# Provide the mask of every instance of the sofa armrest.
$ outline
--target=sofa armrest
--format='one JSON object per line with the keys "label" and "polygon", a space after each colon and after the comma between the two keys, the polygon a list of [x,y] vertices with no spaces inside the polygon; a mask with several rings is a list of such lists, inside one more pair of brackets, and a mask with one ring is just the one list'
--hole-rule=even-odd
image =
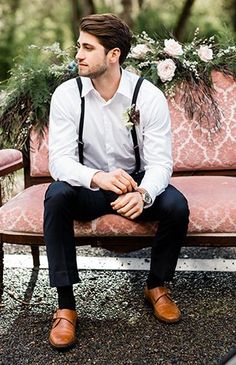
{"label": "sofa armrest", "polygon": [[23,166],[23,159],[22,154],[20,151],[13,149],[3,149],[1,150],[0,151],[0,177],[21,169]]}
{"label": "sofa armrest", "polygon": [[[23,157],[21,152],[15,149],[1,149],[0,152],[0,178],[7,175],[20,169],[23,167]],[[1,179],[0,182],[0,208],[2,205],[2,199]]]}

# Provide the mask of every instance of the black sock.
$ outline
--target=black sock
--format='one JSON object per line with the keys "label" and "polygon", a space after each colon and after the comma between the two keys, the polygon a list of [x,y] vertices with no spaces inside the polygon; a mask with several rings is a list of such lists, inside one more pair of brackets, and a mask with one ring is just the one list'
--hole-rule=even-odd
{"label": "black sock", "polygon": [[61,287],[57,287],[58,299],[59,309],[68,309],[75,310],[75,300],[73,292],[73,287],[71,286],[65,286]]}
{"label": "black sock", "polygon": [[154,288],[157,287],[164,286],[164,281],[161,280],[156,277],[153,273],[149,272],[148,278],[147,281],[147,286],[149,290]]}

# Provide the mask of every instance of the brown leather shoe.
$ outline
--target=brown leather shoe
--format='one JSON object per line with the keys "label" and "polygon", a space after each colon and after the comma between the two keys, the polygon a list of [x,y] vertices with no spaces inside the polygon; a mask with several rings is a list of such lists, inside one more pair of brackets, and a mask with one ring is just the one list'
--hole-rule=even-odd
{"label": "brown leather shoe", "polygon": [[76,332],[77,314],[75,310],[65,309],[58,309],[55,313],[53,317],[53,321],[52,328],[50,333],[49,340],[50,344],[55,348],[60,349],[64,349],[72,347],[76,341]]}
{"label": "brown leather shoe", "polygon": [[161,321],[169,323],[174,323],[179,321],[181,317],[181,313],[177,306],[174,302],[170,296],[170,291],[165,287],[157,287],[149,290],[146,286],[144,292],[144,294],[146,298],[152,305],[154,309],[154,313],[157,318]]}

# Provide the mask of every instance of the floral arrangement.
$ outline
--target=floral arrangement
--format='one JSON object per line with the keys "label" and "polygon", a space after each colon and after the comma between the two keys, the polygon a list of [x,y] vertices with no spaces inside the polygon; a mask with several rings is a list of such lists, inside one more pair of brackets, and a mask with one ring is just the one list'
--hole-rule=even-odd
{"label": "floral arrangement", "polygon": [[[173,95],[175,92],[175,88],[178,82],[195,80],[197,82],[202,79],[209,79],[209,75],[212,69],[217,69],[228,74],[236,74],[236,49],[235,45],[224,47],[215,42],[214,35],[208,39],[203,39],[199,37],[199,30],[197,27],[192,42],[184,45],[181,44],[173,38],[165,39],[158,38],[155,40],[147,35],[145,31],[135,37],[135,45],[132,47],[127,59],[128,69],[147,78],[162,89],[168,95]],[[168,33],[167,37],[171,37]]]}
{"label": "floral arrangement", "polygon": [[174,98],[176,94],[177,89],[181,91],[182,96],[180,101],[187,115],[191,120],[193,117],[203,126],[211,132],[217,131],[220,127],[221,114],[214,98],[214,91],[211,79],[211,73],[213,69],[218,70],[228,75],[232,75],[236,78],[236,48],[232,40],[232,45],[221,45],[215,41],[214,35],[208,39],[199,38],[199,29],[197,28],[194,34],[193,40],[189,43],[183,45],[168,34],[163,38],[157,37],[156,39],[150,38],[145,31],[136,36],[136,41],[127,59],[127,69],[148,79],[160,88],[170,98]]}
{"label": "floral arrangement", "polygon": [[129,130],[131,130],[132,129],[134,125],[138,125],[140,122],[140,111],[137,109],[136,108],[135,104],[132,104],[123,114],[122,119],[125,127]]}
{"label": "floral arrangement", "polygon": [[[206,39],[201,39],[197,28],[191,43],[181,44],[168,34],[163,37],[150,38],[145,31],[135,37],[135,41],[125,63],[124,67],[148,79],[160,88],[169,98],[174,98],[178,88],[182,91],[182,103],[186,113],[190,119],[195,118],[200,124],[204,123],[204,127],[214,131],[220,127],[220,112],[214,97],[214,92],[211,79],[211,71],[215,69],[230,75],[236,76],[236,46],[228,42],[227,46],[218,44],[213,37]],[[49,47],[30,46],[24,57],[18,58],[2,95],[0,95],[2,100],[0,110],[0,148],[12,146],[22,150],[26,145],[26,140],[33,125],[39,133],[43,137],[44,129],[48,122],[49,111],[51,95],[57,86],[64,81],[70,78],[76,77],[78,72],[76,64],[73,60],[74,56],[74,48],[64,51],[60,49],[59,44],[56,43]],[[130,128],[138,119],[138,114],[132,108],[127,111],[126,127]],[[202,108],[203,104],[207,107]]]}

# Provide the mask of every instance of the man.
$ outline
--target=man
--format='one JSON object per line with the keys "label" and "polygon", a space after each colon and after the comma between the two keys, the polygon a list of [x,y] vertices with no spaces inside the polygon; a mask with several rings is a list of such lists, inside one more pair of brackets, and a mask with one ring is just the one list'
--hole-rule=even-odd
{"label": "man", "polygon": [[[83,18],[80,25],[80,33],[76,58],[82,85],[75,79],[69,80],[58,87],[52,97],[49,130],[49,162],[51,174],[55,180],[46,192],[45,201],[44,229],[49,265],[50,285],[57,288],[59,309],[55,312],[49,340],[54,348],[67,348],[75,344],[77,316],[72,286],[79,281],[76,263],[76,253],[74,241],[73,220],[90,220],[108,213],[118,214],[132,220],[159,220],[159,228],[153,242],[151,254],[151,266],[145,289],[145,296],[153,306],[155,315],[159,320],[170,323],[179,321],[181,314],[164,284],[173,278],[180,249],[186,236],[189,212],[186,200],[181,193],[169,184],[172,168],[170,120],[167,103],[161,91],[145,79],[136,95],[135,107],[126,122],[136,124],[134,133],[124,125],[123,117],[130,109],[138,76],[123,70],[121,66],[130,50],[132,35],[127,25],[117,17],[111,14],[99,14]],[[138,144],[139,149],[133,147]]]}

